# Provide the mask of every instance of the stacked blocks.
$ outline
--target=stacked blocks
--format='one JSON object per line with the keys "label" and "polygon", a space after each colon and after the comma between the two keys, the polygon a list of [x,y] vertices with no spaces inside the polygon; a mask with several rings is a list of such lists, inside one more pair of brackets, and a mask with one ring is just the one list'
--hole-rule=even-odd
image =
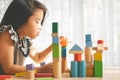
{"label": "stacked blocks", "polygon": [[66,54],[67,51],[66,50],[67,42],[68,44],[67,38],[63,37],[65,36],[60,36],[60,41],[61,47],[61,51],[62,55],[61,53],[62,61],[62,65],[61,63],[62,69],[62,73],[66,72],[67,65]]}
{"label": "stacked blocks", "polygon": [[92,60],[92,45],[91,36],[92,35],[88,34],[86,36],[86,41],[85,54],[86,66],[87,64],[86,69],[86,73],[87,77],[93,77],[93,73]]}
{"label": "stacked blocks", "polygon": [[102,40],[98,40],[97,43],[97,47],[93,47],[93,50],[96,50],[96,53],[94,53],[94,76],[97,77],[102,77],[103,75],[103,67],[102,58],[102,54],[103,50],[107,50],[109,48],[105,47],[104,46],[104,41]]}
{"label": "stacked blocks", "polygon": [[57,22],[53,22],[52,25],[52,44],[53,58],[53,76],[56,78],[60,78],[61,76],[61,55],[59,42],[58,31],[58,23]]}
{"label": "stacked blocks", "polygon": [[70,53],[74,54],[74,61],[71,62],[71,72],[70,76],[73,77],[86,77],[86,61],[82,60],[82,56],[83,50],[76,44],[70,49]]}

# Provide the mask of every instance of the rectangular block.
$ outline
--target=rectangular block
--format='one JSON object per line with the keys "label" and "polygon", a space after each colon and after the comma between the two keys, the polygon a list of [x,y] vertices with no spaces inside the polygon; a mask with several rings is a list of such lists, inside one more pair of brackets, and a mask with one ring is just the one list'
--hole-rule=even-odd
{"label": "rectangular block", "polygon": [[86,76],[89,77],[93,77],[93,68],[86,68]]}
{"label": "rectangular block", "polygon": [[86,47],[92,47],[92,41],[86,41]]}
{"label": "rectangular block", "polygon": [[59,42],[59,37],[57,36],[53,36],[52,39],[52,43],[54,44],[58,44]]}
{"label": "rectangular block", "polygon": [[91,34],[86,34],[86,41],[91,41]]}
{"label": "rectangular block", "polygon": [[57,58],[61,57],[60,45],[58,44],[52,44],[52,49],[53,53],[52,51],[53,55],[53,58]]}
{"label": "rectangular block", "polygon": [[94,77],[103,77],[103,65],[101,61],[94,61]]}
{"label": "rectangular block", "polygon": [[94,61],[102,61],[102,54],[103,53],[98,52],[94,53]]}
{"label": "rectangular block", "polygon": [[26,76],[30,73],[26,72],[19,72],[14,75],[17,77],[21,77]]}
{"label": "rectangular block", "polygon": [[57,22],[53,22],[52,25],[52,33],[58,33],[58,23]]}
{"label": "rectangular block", "polygon": [[86,62],[86,68],[90,69],[94,67],[93,66],[92,62]]}
{"label": "rectangular block", "polygon": [[6,80],[6,78],[12,78],[12,75],[0,75],[0,80]]}
{"label": "rectangular block", "polygon": [[62,47],[62,54],[61,52],[62,56],[62,57],[66,57],[66,47]]}

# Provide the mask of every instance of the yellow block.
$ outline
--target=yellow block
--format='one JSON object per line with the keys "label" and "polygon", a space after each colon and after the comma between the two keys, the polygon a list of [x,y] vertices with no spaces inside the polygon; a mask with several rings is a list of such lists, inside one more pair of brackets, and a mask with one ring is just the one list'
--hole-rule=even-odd
{"label": "yellow block", "polygon": [[97,51],[94,55],[94,61],[102,61],[102,53],[98,52]]}
{"label": "yellow block", "polygon": [[26,76],[30,73],[26,72],[20,72],[15,74],[16,77],[21,77]]}

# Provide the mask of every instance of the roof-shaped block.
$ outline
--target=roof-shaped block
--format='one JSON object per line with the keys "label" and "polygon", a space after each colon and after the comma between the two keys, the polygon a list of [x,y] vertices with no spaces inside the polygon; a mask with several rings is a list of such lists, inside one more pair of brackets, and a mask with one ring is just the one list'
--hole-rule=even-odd
{"label": "roof-shaped block", "polygon": [[77,54],[83,53],[83,51],[81,47],[76,44],[70,49],[70,53]]}

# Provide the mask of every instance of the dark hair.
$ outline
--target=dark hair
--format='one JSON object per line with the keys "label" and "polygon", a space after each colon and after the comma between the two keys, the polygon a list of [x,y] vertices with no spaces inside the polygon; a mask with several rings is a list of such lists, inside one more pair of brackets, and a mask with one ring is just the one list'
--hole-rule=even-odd
{"label": "dark hair", "polygon": [[38,9],[42,9],[44,13],[43,15],[43,19],[41,23],[42,24],[43,24],[47,9],[43,4],[36,0],[13,0],[6,11],[4,16],[3,17],[3,18],[0,24],[0,28],[2,25],[12,25],[15,31],[27,22],[30,16],[32,16],[35,10]]}

